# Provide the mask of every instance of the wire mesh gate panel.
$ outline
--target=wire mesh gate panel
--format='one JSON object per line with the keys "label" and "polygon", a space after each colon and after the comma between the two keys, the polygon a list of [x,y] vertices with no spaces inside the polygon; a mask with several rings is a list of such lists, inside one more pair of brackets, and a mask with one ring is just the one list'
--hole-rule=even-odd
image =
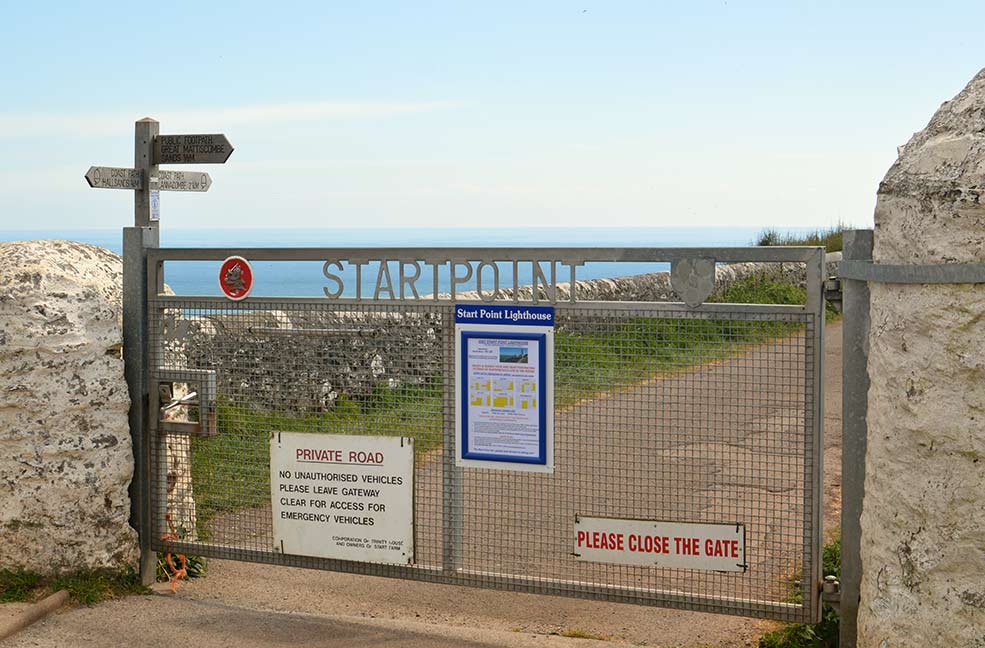
{"label": "wire mesh gate panel", "polygon": [[[206,556],[456,584],[809,622],[819,617],[821,431],[821,249],[738,249],[552,250],[514,252],[515,258],[571,258],[575,261],[706,257],[724,261],[758,260],[800,263],[806,270],[806,305],[707,304],[555,301],[554,473],[532,473],[456,466],[454,306],[476,295],[443,295],[436,299],[309,299],[252,297],[238,303],[217,297],[163,294],[163,261],[170,259],[220,260],[234,253],[252,260],[320,260],[348,255],[365,259],[440,258],[484,260],[489,250],[149,250],[149,322],[150,409],[148,436],[153,548]],[[275,432],[395,436],[413,438],[414,555],[407,565],[399,565],[284,554],[274,545],[270,480],[270,433]],[[573,550],[573,527],[579,516],[745,526],[745,571],[720,572],[579,561]]]}

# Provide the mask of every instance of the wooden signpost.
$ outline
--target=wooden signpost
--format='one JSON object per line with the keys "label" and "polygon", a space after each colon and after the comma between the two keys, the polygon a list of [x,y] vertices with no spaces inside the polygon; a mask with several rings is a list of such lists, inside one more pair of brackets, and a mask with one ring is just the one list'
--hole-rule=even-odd
{"label": "wooden signpost", "polygon": [[[134,451],[134,478],[130,485],[131,523],[139,531],[141,581],[147,586],[156,580],[157,557],[151,539],[157,513],[151,509],[151,485],[161,483],[166,479],[161,463],[151,459],[150,419],[158,413],[149,411],[151,390],[147,342],[149,334],[148,301],[155,289],[147,284],[147,250],[160,247],[160,191],[207,192],[213,183],[209,174],[198,171],[172,171],[159,169],[160,164],[224,164],[234,149],[224,135],[160,135],[160,123],[145,117],[135,123],[134,164],[132,168],[93,166],[83,176],[91,188],[130,190],[134,192],[134,226],[123,228],[123,349],[125,378],[132,398],[129,419]],[[164,529],[163,512],[155,524]],[[156,290],[163,290],[163,281]]]}
{"label": "wooden signpost", "polygon": [[221,164],[226,162],[234,149],[224,134],[159,135],[159,122],[148,118],[135,122],[135,159],[134,168],[91,166],[84,177],[91,188],[134,190],[135,226],[156,226],[160,218],[160,191],[207,192],[213,182],[208,173],[195,171],[172,171],[159,169],[159,164],[187,164],[192,163]]}

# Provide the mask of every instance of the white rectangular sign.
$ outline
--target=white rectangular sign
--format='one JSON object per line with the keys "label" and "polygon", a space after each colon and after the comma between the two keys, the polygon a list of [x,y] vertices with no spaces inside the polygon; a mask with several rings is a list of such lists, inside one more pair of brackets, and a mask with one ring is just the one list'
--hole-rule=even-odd
{"label": "white rectangular sign", "polygon": [[574,555],[580,561],[733,572],[744,572],[746,568],[745,557],[745,529],[743,524],[681,523],[577,516],[574,527]]}
{"label": "white rectangular sign", "polygon": [[274,432],[270,440],[271,496],[275,547],[283,553],[346,560],[401,564],[413,563],[413,446],[411,438],[393,437]]}

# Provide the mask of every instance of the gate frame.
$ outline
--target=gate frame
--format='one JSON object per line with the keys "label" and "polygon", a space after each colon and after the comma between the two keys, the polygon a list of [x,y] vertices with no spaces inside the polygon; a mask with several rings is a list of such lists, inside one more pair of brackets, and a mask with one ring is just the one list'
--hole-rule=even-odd
{"label": "gate frame", "polygon": [[[128,386],[141,397],[132,399],[131,422],[134,431],[135,475],[131,488],[137,499],[132,505],[140,534],[142,582],[151,583],[156,577],[156,550],[165,549],[208,555],[198,542],[164,541],[153,536],[155,527],[151,505],[151,489],[161,475],[151,475],[152,466],[164,467],[164,461],[151,461],[151,436],[157,428],[150,414],[158,400],[150,385],[148,313],[150,299],[163,299],[163,261],[220,261],[233,254],[257,261],[322,261],[333,258],[385,259],[395,261],[440,257],[446,262],[498,262],[507,258],[572,260],[576,262],[671,262],[707,257],[719,262],[744,262],[803,263],[806,271],[807,303],[802,305],[702,304],[692,309],[679,302],[577,302],[573,291],[570,301],[541,300],[567,310],[603,308],[620,310],[647,309],[657,312],[689,310],[707,313],[796,313],[814,316],[813,356],[806,359],[812,366],[813,390],[806,386],[805,405],[809,403],[813,418],[811,447],[805,447],[805,487],[811,487],[810,511],[806,512],[804,556],[812,573],[803,575],[809,584],[810,602],[790,606],[806,612],[814,622],[820,619],[822,579],[821,550],[823,535],[823,348],[825,316],[823,291],[825,260],[823,247],[635,248],[529,247],[495,248],[396,247],[382,248],[160,248],[156,222],[147,227],[125,228],[125,308],[127,316]],[[461,520],[454,515],[462,510],[461,467],[445,473],[443,485],[447,532],[440,572],[460,572]],[[450,306],[470,302],[452,295],[437,299],[360,299],[344,298],[250,297],[236,304],[267,303],[363,305],[417,304]],[[702,610],[701,604],[719,606],[729,598],[664,591],[659,603],[639,597],[638,603]],[[515,577],[484,575],[486,585],[522,591],[524,585]],[[599,598],[597,584],[565,582],[574,597]],[[371,564],[324,560],[324,564],[349,573],[370,573]],[[290,564],[259,551],[237,548],[238,557],[255,562]],[[454,455],[454,419],[445,415],[442,434],[445,454]],[[779,605],[745,601],[748,611],[767,617]],[[414,575],[433,570],[415,568],[392,568],[390,576],[422,580]],[[184,303],[215,302],[219,296],[173,296]],[[533,584],[544,579],[529,578]],[[450,382],[443,389],[454,389]]]}

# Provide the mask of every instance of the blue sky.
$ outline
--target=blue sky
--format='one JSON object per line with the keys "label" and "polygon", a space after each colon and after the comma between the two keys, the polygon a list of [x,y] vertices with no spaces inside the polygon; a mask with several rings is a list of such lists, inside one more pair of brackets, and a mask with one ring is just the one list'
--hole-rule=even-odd
{"label": "blue sky", "polygon": [[878,182],[894,159],[896,147],[924,126],[941,102],[955,95],[985,63],[985,2],[725,2],[396,2],[84,3],[47,6],[2,0],[4,18],[0,37],[0,228],[121,227],[133,221],[130,192],[89,189],[82,176],[90,165],[131,166],[133,121],[147,115],[162,121],[162,133],[225,132],[237,149],[226,165],[185,167],[210,172],[215,181],[209,194],[164,194],[161,219],[165,227],[624,226],[821,226],[841,222],[870,225]]}

